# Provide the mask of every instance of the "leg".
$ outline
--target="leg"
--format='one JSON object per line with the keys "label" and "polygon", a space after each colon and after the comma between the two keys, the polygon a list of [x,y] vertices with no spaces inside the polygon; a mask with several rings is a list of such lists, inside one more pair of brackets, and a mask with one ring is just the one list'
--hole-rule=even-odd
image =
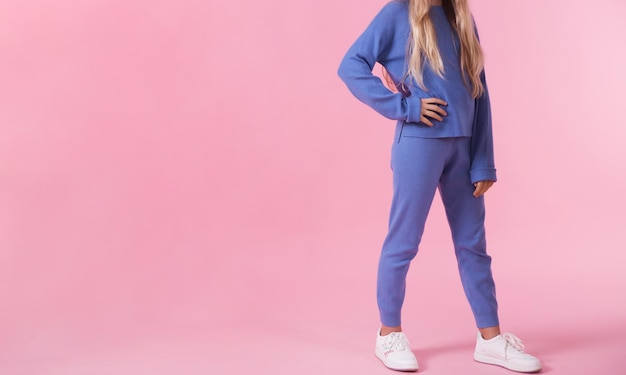
{"label": "leg", "polygon": [[535,357],[525,352],[521,340],[510,333],[500,334],[494,283],[491,271],[491,258],[487,255],[484,224],[485,210],[483,197],[474,198],[472,194],[474,188],[469,177],[469,139],[458,138],[449,162],[443,173],[439,188],[451,229],[462,282],[480,332],[477,337],[474,359],[480,362],[502,366],[510,370],[522,372],[535,372],[541,369],[541,362]]}
{"label": "leg", "polygon": [[402,332],[402,327],[400,326],[387,326],[383,324],[381,327],[380,331],[380,335],[383,336],[385,336],[393,332]]}
{"label": "leg", "polygon": [[377,333],[375,354],[388,368],[404,371],[416,371],[418,367],[417,360],[412,352],[407,338],[401,331],[401,309],[404,299],[406,284],[406,276],[411,261],[417,253],[427,215],[446,159],[445,152],[449,147],[449,142],[443,140],[402,137],[399,142],[394,144],[392,152],[392,165],[394,180],[394,193],[390,216],[389,229],[381,253],[378,272],[377,297],[383,328]]}
{"label": "leg", "polygon": [[492,339],[493,338],[501,334],[501,331],[499,326],[492,326],[494,327],[479,328],[480,333],[482,338],[486,340]]}
{"label": "leg", "polygon": [[497,302],[495,292],[495,286],[491,270],[491,257],[487,254],[484,223],[485,214],[484,197],[475,198],[472,194],[474,187],[470,180],[469,173],[470,166],[469,153],[470,138],[456,138],[454,148],[447,166],[443,172],[439,187],[440,192],[452,234],[461,279],[466,296],[469,302],[478,327],[484,329],[486,336],[491,338],[494,333],[499,332],[499,322],[497,312]]}
{"label": "leg", "polygon": [[377,297],[381,320],[385,333],[401,330],[401,308],[404,300],[406,284],[406,276],[411,261],[416,255],[426,219],[446,158],[445,154],[449,148],[450,143],[446,140],[402,137],[399,142],[394,144],[392,151],[392,161],[394,194],[391,209],[388,233],[382,248],[378,270]]}

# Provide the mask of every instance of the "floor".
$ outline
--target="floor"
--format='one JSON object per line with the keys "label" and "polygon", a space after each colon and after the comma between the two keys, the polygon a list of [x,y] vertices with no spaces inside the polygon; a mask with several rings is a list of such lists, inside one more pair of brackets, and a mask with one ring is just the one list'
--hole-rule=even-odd
{"label": "floor", "polygon": [[[196,291],[188,298],[179,297],[185,286],[181,274],[170,280],[179,283],[173,290],[164,290],[145,302],[128,300],[123,303],[110,296],[100,298],[115,301],[116,306],[76,311],[78,304],[66,311],[31,310],[16,318],[17,324],[4,323],[0,359],[0,374],[29,375],[225,374],[391,374],[372,354],[377,318],[371,288],[374,284],[372,269],[376,261],[374,254],[365,257],[348,270],[349,251],[343,245],[331,250],[338,257],[335,263],[322,262],[307,254],[308,244],[299,249],[291,246],[293,269],[282,274],[249,265],[238,271],[224,262],[213,270],[213,277],[222,276],[225,283],[208,285],[204,297]],[[503,329],[514,333],[524,340],[528,351],[540,357],[545,365],[542,373],[575,375],[582,374],[622,374],[626,369],[626,325],[624,301],[610,292],[608,280],[574,279],[519,278],[512,263],[502,260],[496,272]],[[419,255],[409,275],[409,287],[404,309],[404,328],[420,363],[420,373],[441,374],[509,374],[507,370],[474,362],[472,358],[475,330],[450,256],[430,251]],[[431,238],[425,238],[427,246],[437,243]],[[86,303],[94,303],[93,298],[85,297]],[[56,305],[48,301],[48,310]]]}

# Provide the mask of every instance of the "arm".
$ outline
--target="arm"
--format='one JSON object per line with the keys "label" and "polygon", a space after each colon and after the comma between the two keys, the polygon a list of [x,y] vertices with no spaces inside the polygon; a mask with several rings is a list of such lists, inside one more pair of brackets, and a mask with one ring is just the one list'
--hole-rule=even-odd
{"label": "arm", "polygon": [[481,181],[497,181],[494,157],[494,151],[492,129],[492,122],[490,102],[484,70],[481,77],[485,90],[482,96],[476,99],[473,129],[471,143],[471,161],[470,174],[471,182],[475,184]]}
{"label": "arm", "polygon": [[[395,33],[394,23],[398,22],[398,17],[403,15],[402,4],[395,2],[391,2],[384,7],[350,48],[344,57],[339,67],[338,74],[355,97],[389,119],[402,120],[409,122],[419,122],[421,115],[421,102],[419,96],[408,93],[394,93],[387,89],[379,78],[373,75],[372,71],[376,62],[381,60],[394,43]],[[403,47],[406,40],[401,41]]]}

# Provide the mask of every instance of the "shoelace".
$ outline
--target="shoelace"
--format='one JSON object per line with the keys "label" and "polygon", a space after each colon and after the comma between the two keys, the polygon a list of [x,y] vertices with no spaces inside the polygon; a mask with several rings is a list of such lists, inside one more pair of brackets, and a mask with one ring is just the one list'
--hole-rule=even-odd
{"label": "shoelace", "polygon": [[408,342],[402,334],[393,332],[394,333],[389,334],[386,339],[385,346],[390,348],[386,350],[389,352],[397,352],[401,351],[410,350]]}
{"label": "shoelace", "polygon": [[501,336],[506,340],[507,344],[511,346],[518,351],[523,352],[525,348],[525,347],[521,339],[510,333],[505,333]]}

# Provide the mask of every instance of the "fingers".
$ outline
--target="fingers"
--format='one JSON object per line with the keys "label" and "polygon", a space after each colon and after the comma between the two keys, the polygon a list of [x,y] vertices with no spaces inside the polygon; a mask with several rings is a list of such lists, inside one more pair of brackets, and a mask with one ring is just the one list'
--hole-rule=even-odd
{"label": "fingers", "polygon": [[428,119],[433,119],[439,121],[443,121],[443,116],[447,116],[447,112],[440,106],[446,106],[447,102],[437,98],[422,98],[421,101],[422,106],[421,109],[421,116],[420,121],[428,126],[432,127],[433,123]]}
{"label": "fingers", "polygon": [[427,110],[438,114],[442,116],[447,116],[447,111],[446,111],[442,108],[440,106],[434,105],[432,105],[427,107]]}
{"label": "fingers", "polygon": [[437,107],[436,109],[427,109],[423,110],[423,115],[437,120],[442,122],[443,118],[442,116],[446,116],[447,114],[446,112],[441,109],[442,108]]}
{"label": "fingers", "polygon": [[434,126],[433,125],[431,121],[429,120],[428,119],[428,118],[423,115],[422,115],[420,119],[421,122],[430,127]]}
{"label": "fingers", "polygon": [[493,185],[495,181],[481,181],[474,184],[475,188],[476,187],[474,192],[473,195],[474,197],[478,197],[482,195],[488,191]]}
{"label": "fingers", "polygon": [[443,116],[447,116],[447,112],[440,106],[447,106],[447,102],[444,101],[440,99],[434,98],[424,98],[426,99],[422,99],[422,112],[427,111],[436,112]]}
{"label": "fingers", "polygon": [[482,181],[475,184],[475,189],[473,195],[476,198],[480,196],[485,193],[484,186],[485,186],[484,181]]}
{"label": "fingers", "polygon": [[434,97],[432,98],[423,98],[422,101],[429,104],[434,104],[447,106],[447,102],[438,98],[434,98]]}

